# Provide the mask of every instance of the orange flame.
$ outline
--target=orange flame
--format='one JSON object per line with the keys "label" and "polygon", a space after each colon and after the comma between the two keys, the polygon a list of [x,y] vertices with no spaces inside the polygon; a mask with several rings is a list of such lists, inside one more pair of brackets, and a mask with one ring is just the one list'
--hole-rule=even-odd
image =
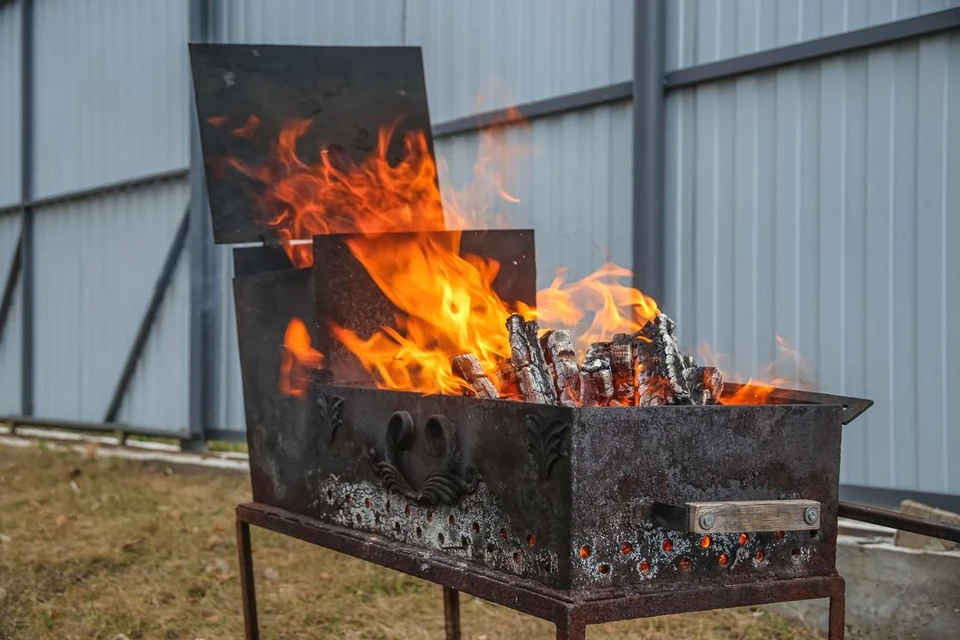
{"label": "orange flame", "polygon": [[312,347],[309,332],[303,321],[298,318],[293,318],[286,329],[284,337],[284,349],[281,357],[280,392],[286,395],[302,397],[308,387],[310,371],[322,367],[324,358],[322,353]]}
{"label": "orange flame", "polygon": [[[521,151],[505,142],[506,133],[494,126],[482,132],[473,182],[456,191],[441,193],[437,185],[442,166],[434,161],[426,134],[412,131],[403,136],[401,160],[392,164],[388,159],[397,123],[380,130],[375,150],[363,162],[351,163],[331,149],[320,149],[315,161],[305,160],[297,151],[312,122],[300,119],[282,129],[269,162],[254,167],[232,157],[227,164],[261,183],[264,210],[295,266],[312,265],[312,246],[304,241],[319,233],[358,233],[347,242],[351,251],[399,312],[394,323],[365,338],[342,326],[331,326],[333,335],[373,374],[380,388],[431,393],[459,394],[470,386],[451,371],[452,357],[471,352],[505,398],[517,393],[495,375],[511,352],[504,319],[514,311],[539,320],[543,328],[571,328],[581,351],[594,341],[608,341],[617,333],[633,334],[660,312],[656,301],[624,283],[632,275],[629,270],[610,263],[582,279],[568,284],[562,270],[548,288],[537,293],[537,309],[498,297],[491,286],[500,268],[496,261],[460,254],[460,234],[432,235],[422,233],[396,238],[381,235],[393,231],[428,231],[485,228],[488,222],[507,220],[489,211],[491,203],[516,203],[504,168]],[[322,367],[323,355],[313,348],[304,322],[293,318],[285,334],[280,389],[286,395],[303,396],[309,380],[308,369]],[[773,387],[751,382],[725,403],[763,403]],[[230,131],[237,136],[255,136],[260,120],[250,115],[245,124]],[[506,117],[515,127],[521,116],[513,110]],[[227,118],[215,118],[217,126]]]}

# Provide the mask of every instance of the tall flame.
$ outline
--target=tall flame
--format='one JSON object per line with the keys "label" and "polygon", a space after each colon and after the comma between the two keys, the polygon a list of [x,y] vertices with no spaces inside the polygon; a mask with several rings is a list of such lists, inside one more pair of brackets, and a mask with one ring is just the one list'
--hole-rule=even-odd
{"label": "tall flame", "polygon": [[[633,273],[610,263],[585,278],[568,284],[562,270],[548,287],[538,292],[536,310],[514,301],[503,301],[492,288],[500,266],[495,260],[460,254],[460,233],[379,238],[375,248],[369,238],[393,231],[430,231],[484,228],[491,221],[505,221],[507,216],[489,211],[491,202],[519,203],[508,184],[507,164],[522,150],[505,142],[503,132],[494,126],[482,131],[473,182],[458,190],[442,194],[438,187],[439,171],[424,132],[408,132],[403,136],[401,160],[393,164],[387,159],[398,123],[380,129],[375,150],[362,163],[348,163],[332,149],[320,149],[315,161],[306,161],[298,151],[312,121],[299,119],[282,128],[269,161],[256,167],[230,157],[229,165],[262,184],[262,208],[295,266],[312,265],[312,245],[295,241],[326,233],[356,233],[347,246],[398,311],[394,326],[384,326],[367,338],[339,325],[332,327],[333,334],[374,375],[380,388],[433,393],[459,393],[469,386],[451,371],[452,356],[473,353],[490,377],[511,354],[504,319],[514,311],[539,320],[543,327],[572,329],[581,351],[594,341],[609,341],[616,333],[635,333],[660,312],[656,301],[624,283]],[[309,370],[323,366],[323,355],[311,346],[308,329],[300,319],[294,318],[285,332],[280,392],[301,397],[309,382]],[[763,403],[774,387],[751,381],[725,403]],[[241,126],[231,129],[233,136],[250,137],[257,133],[261,121],[251,114]],[[512,110],[506,117],[513,127],[525,125],[517,112]],[[215,127],[225,125],[227,117],[210,118]],[[506,398],[516,390],[500,388]]]}

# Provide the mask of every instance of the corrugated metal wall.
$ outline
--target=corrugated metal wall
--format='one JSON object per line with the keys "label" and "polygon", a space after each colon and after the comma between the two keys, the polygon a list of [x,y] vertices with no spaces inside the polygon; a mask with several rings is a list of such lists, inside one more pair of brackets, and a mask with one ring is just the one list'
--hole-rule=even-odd
{"label": "corrugated metal wall", "polygon": [[188,166],[189,154],[189,86],[187,76],[187,1],[117,0],[46,0],[34,3],[34,43],[35,103],[34,126],[35,157],[33,196],[37,198]]}
{"label": "corrugated metal wall", "polygon": [[[21,11],[19,3],[0,4],[0,206],[20,201],[21,191],[21,175],[20,171],[21,139],[20,115],[21,107]],[[6,254],[0,253],[0,258]]]}
{"label": "corrugated metal wall", "polygon": [[[189,88],[187,70],[188,0],[161,2],[150,0],[71,2],[67,0],[47,0],[33,3],[33,136],[32,199],[40,199],[187,167],[189,147]],[[187,181],[179,178],[111,192],[63,199],[34,209],[34,414],[40,418],[101,421],[189,197]],[[188,361],[189,265],[185,253],[121,410],[120,420],[158,431],[183,433],[187,422],[186,365]],[[6,2],[0,9],[0,204],[20,201],[20,44],[21,2]],[[0,352],[0,412],[20,414],[21,320],[21,283]],[[13,239],[19,232],[19,215],[0,214],[0,263],[5,277]]]}
{"label": "corrugated metal wall", "polygon": [[[402,44],[422,46],[432,121],[441,122],[517,102],[537,100],[630,79],[632,72],[632,0],[540,0],[518,3],[507,0],[399,0],[352,2],[289,0],[277,1],[243,0],[221,4],[215,19],[215,31],[221,41],[284,44]],[[571,278],[583,276],[610,260],[630,265],[631,203],[631,105],[621,103],[533,121],[529,128],[512,129],[506,134],[510,141],[530,151],[516,163],[517,205],[502,204],[494,211],[507,214],[511,226],[536,228],[540,285],[548,285],[557,267],[567,264]],[[220,408],[218,429],[234,429],[243,424],[242,396],[229,279],[233,275],[225,252],[222,268],[224,294],[219,367]],[[442,181],[443,189],[460,187],[470,181],[480,141],[475,133],[436,140],[436,149],[449,168]]]}
{"label": "corrugated metal wall", "polygon": [[668,45],[666,53],[667,71],[748,54],[772,48],[816,39],[854,30],[929,13],[960,5],[960,0],[666,0]]}
{"label": "corrugated metal wall", "polygon": [[[14,294],[13,304],[0,340],[0,415],[18,413],[21,405],[21,320],[22,308],[20,303],[22,288],[18,286]],[[21,216],[16,213],[0,214],[0,297],[2,292],[20,234],[21,226]]]}
{"label": "corrugated metal wall", "polygon": [[[183,215],[189,195],[189,187],[182,179],[133,190],[126,190],[99,197],[36,209],[34,223],[36,255],[35,272],[35,412],[39,417],[91,421],[102,420],[177,227]],[[178,274],[161,311],[123,407],[124,419],[139,426],[178,430],[186,427],[186,378],[188,358],[189,316],[188,258],[183,255]]]}
{"label": "corrugated metal wall", "polygon": [[633,0],[533,0],[522,2],[511,0],[488,0],[481,2],[466,0],[407,0],[406,5],[405,44],[423,46],[432,120],[441,122],[486,110],[553,97],[632,78]]}
{"label": "corrugated metal wall", "polygon": [[[668,96],[666,157],[669,294],[663,305],[676,316],[685,345],[708,342],[714,351],[727,355],[729,368],[745,376],[763,372],[764,365],[777,359],[776,333],[793,343],[810,372],[804,380],[822,389],[873,398],[877,406],[844,430],[843,483],[938,492],[960,492],[960,432],[960,415],[949,393],[960,381],[954,362],[960,357],[960,340],[948,330],[960,315],[960,261],[952,248],[960,239],[960,124],[960,34],[934,36],[679,90]],[[698,61],[763,48],[770,29],[715,28],[715,4],[707,2],[699,13],[678,22],[707,24],[691,48],[688,28],[669,33],[673,60]],[[773,3],[739,3],[733,17],[753,26],[770,19]],[[821,17],[802,33],[816,35],[837,27]],[[897,16],[907,9],[942,8],[943,3],[899,3]],[[862,3],[840,3],[850,15],[862,15]]]}

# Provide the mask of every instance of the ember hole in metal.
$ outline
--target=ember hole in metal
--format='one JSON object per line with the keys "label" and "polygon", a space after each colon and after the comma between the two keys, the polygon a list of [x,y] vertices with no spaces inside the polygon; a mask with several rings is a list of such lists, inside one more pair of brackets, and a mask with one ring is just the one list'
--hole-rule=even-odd
{"label": "ember hole in metal", "polygon": [[529,536],[528,534],[527,542],[529,547],[534,547],[536,544],[536,539],[535,535],[531,534]]}
{"label": "ember hole in metal", "polygon": [[432,511],[428,511],[427,514],[427,522],[432,522],[433,518],[433,513]]}
{"label": "ember hole in metal", "polygon": [[665,552],[669,552],[671,551],[673,546],[672,542],[673,541],[669,539],[665,539],[662,544],[662,547]]}
{"label": "ember hole in metal", "polygon": [[520,553],[519,552],[515,552],[513,557],[516,564],[522,564],[522,557]]}
{"label": "ember hole in metal", "polygon": [[508,536],[506,528],[502,528],[500,531],[500,535],[501,539],[506,540]]}
{"label": "ember hole in metal", "polygon": [[591,554],[591,548],[587,545],[582,545],[579,550],[579,554],[580,558],[584,559],[588,558]]}
{"label": "ember hole in metal", "polygon": [[741,533],[738,540],[740,546],[745,546],[748,540],[748,537],[746,533]]}
{"label": "ember hole in metal", "polygon": [[478,535],[480,531],[480,526],[478,522],[473,522],[472,525],[473,532]]}
{"label": "ember hole in metal", "polygon": [[755,558],[757,562],[761,563],[764,561],[765,555],[763,551],[762,550],[758,550],[755,555]]}
{"label": "ember hole in metal", "polygon": [[409,516],[411,513],[411,506],[408,504],[407,504],[404,511],[407,516]]}
{"label": "ember hole in metal", "polygon": [[650,566],[649,562],[647,560],[643,560],[639,563],[638,567],[640,572],[645,574],[649,572]]}
{"label": "ember hole in metal", "polygon": [[366,508],[370,508],[371,506],[371,502],[369,498],[365,498],[364,503],[364,504]]}
{"label": "ember hole in metal", "polygon": [[418,538],[422,537],[422,531],[420,526],[417,526],[416,529],[416,535]]}
{"label": "ember hole in metal", "polygon": [[813,539],[817,538],[819,533],[819,530],[812,530],[808,533],[810,534],[810,538]]}
{"label": "ember hole in metal", "polygon": [[551,569],[551,562],[549,557],[543,557],[541,560],[541,565],[545,571],[549,572]]}
{"label": "ember hole in metal", "polygon": [[784,536],[785,535],[783,531],[776,531],[774,535],[775,535],[776,540],[781,540]]}
{"label": "ember hole in metal", "polygon": [[794,562],[799,562],[801,559],[801,552],[799,548],[794,548],[791,552],[791,557]]}
{"label": "ember hole in metal", "polygon": [[387,501],[385,505],[385,509],[388,514],[391,510],[391,505],[390,501]]}
{"label": "ember hole in metal", "polygon": [[348,493],[345,497],[345,502],[348,504],[352,503],[352,496],[349,494]]}
{"label": "ember hole in metal", "polygon": [[438,533],[437,540],[438,538],[438,541],[441,545],[444,544],[444,537],[443,533]]}
{"label": "ember hole in metal", "polygon": [[361,520],[361,516],[358,512],[358,514],[356,514],[355,518],[358,523],[360,523],[362,519]]}
{"label": "ember hole in metal", "polygon": [[469,544],[469,540],[466,536],[462,536],[461,539],[461,544],[465,549]]}
{"label": "ember hole in metal", "polygon": [[727,554],[723,553],[721,553],[718,559],[720,566],[727,566],[729,560]]}
{"label": "ember hole in metal", "polygon": [[494,543],[490,542],[486,545],[486,549],[487,553],[492,553],[495,551],[495,547]]}
{"label": "ember hole in metal", "polygon": [[332,500],[333,494],[332,490],[327,490],[326,494],[328,499]]}
{"label": "ember hole in metal", "polygon": [[681,558],[678,562],[678,567],[679,565],[680,569],[685,570],[689,568],[690,564],[690,560],[687,558]]}
{"label": "ember hole in metal", "polygon": [[700,542],[700,546],[705,549],[710,547],[712,541],[711,541],[710,535],[703,536]]}
{"label": "ember hole in metal", "polygon": [[633,548],[632,543],[626,542],[621,545],[621,551],[622,555],[628,555],[633,552]]}
{"label": "ember hole in metal", "polygon": [[396,532],[399,533],[401,532],[401,526],[399,522],[396,522],[394,526]]}
{"label": "ember hole in metal", "polygon": [[605,564],[601,564],[598,566],[598,570],[601,574],[605,574],[609,573],[610,568],[609,565]]}
{"label": "ember hole in metal", "polygon": [[455,516],[452,514],[451,514],[448,519],[450,526],[454,526],[456,521]]}

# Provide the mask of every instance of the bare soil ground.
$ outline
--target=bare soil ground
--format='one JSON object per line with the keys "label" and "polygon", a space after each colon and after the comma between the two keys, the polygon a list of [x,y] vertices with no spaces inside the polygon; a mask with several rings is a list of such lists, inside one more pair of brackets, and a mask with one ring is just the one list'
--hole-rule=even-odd
{"label": "bare soil ground", "polygon": [[[22,448],[0,447],[0,639],[128,639],[195,640],[243,638],[233,519],[233,505],[249,499],[248,478],[242,474],[98,457],[92,444],[85,455],[33,446]],[[254,528],[254,558],[263,638],[328,638],[423,639],[443,637],[441,587]],[[816,633],[764,610],[738,609],[589,627],[588,638],[669,638],[795,640],[820,638]],[[478,640],[554,638],[551,624],[470,597],[461,597],[464,638]]]}

